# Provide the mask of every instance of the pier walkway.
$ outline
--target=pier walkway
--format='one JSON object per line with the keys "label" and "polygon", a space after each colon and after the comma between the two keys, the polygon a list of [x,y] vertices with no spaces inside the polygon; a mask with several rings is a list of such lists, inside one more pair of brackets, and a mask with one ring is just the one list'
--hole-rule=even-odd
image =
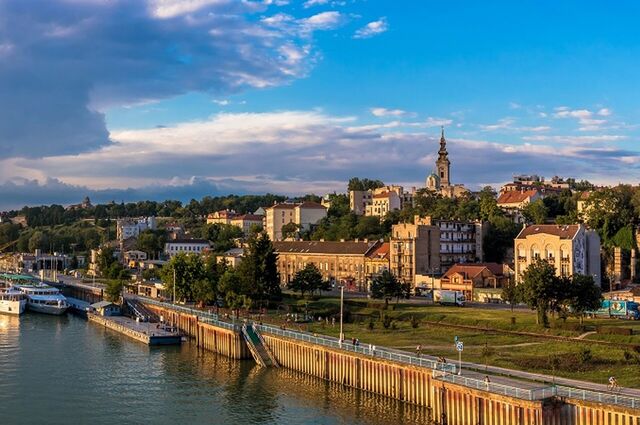
{"label": "pier walkway", "polygon": [[278,363],[271,352],[269,348],[257,330],[255,325],[243,325],[242,332],[244,338],[253,356],[257,363],[264,367],[278,367]]}
{"label": "pier walkway", "polygon": [[98,315],[93,313],[87,313],[88,320],[120,333],[145,344],[150,345],[176,345],[181,343],[181,335],[174,331],[146,322],[139,322],[126,316],[111,316],[107,317]]}

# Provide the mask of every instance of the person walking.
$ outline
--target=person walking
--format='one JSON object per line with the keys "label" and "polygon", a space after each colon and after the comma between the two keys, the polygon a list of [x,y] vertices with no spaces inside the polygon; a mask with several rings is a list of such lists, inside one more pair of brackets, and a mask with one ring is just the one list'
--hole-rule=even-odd
{"label": "person walking", "polygon": [[490,379],[488,375],[485,375],[484,382],[487,390],[489,390],[490,383]]}
{"label": "person walking", "polygon": [[422,345],[420,344],[418,344],[416,348],[416,355],[417,357],[421,357],[422,351]]}

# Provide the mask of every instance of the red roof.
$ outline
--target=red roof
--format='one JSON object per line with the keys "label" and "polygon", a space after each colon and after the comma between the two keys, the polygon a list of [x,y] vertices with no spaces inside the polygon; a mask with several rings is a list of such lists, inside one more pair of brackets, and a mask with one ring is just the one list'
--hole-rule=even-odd
{"label": "red roof", "polygon": [[456,264],[449,268],[445,274],[441,277],[444,279],[450,278],[453,274],[457,273],[462,274],[465,279],[471,279],[481,274],[484,269],[489,270],[493,275],[500,276],[504,274],[504,267],[502,264],[494,263],[473,263],[471,264]]}
{"label": "red roof", "polygon": [[245,214],[235,217],[234,216],[234,220],[238,220],[257,221],[261,221],[263,220],[263,216],[251,214]]}
{"label": "red roof", "polygon": [[497,205],[504,204],[509,204],[520,203],[535,196],[540,193],[536,190],[529,190],[525,191],[511,191],[503,192],[499,197],[497,201]]}
{"label": "red roof", "polygon": [[522,230],[516,239],[524,239],[529,236],[539,234],[547,234],[557,236],[561,239],[573,239],[578,232],[581,226],[578,223],[573,225],[531,225],[522,229]]}
{"label": "red roof", "polygon": [[367,255],[369,258],[376,259],[387,259],[389,258],[390,248],[390,244],[389,242],[385,242],[381,244],[375,249]]}
{"label": "red roof", "polygon": [[298,205],[301,208],[309,208],[322,209],[326,209],[326,207],[320,204],[315,202],[307,201],[308,202],[304,202]]}

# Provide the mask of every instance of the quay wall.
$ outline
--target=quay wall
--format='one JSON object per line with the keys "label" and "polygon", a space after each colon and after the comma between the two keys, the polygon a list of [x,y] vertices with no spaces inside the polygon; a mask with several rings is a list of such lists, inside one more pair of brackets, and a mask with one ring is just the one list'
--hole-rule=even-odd
{"label": "quay wall", "polygon": [[250,359],[251,355],[247,346],[241,334],[232,330],[222,328],[206,323],[199,321],[197,316],[149,304],[144,305],[159,316],[163,316],[165,321],[173,324],[185,335],[195,340],[197,346],[210,351],[235,359]]}
{"label": "quay wall", "polygon": [[[431,423],[443,425],[640,425],[640,410],[607,403],[594,403],[572,398],[551,398],[544,400],[528,400],[496,394],[436,379],[432,375],[432,370],[394,362],[378,358],[345,351],[270,334],[265,332],[262,336],[279,364],[284,368],[333,383],[391,398],[426,410]],[[226,329],[199,321],[198,317],[158,306],[146,304],[152,310],[177,326],[184,334],[194,339],[198,346],[234,359],[249,359],[251,355],[241,334],[231,329]]]}

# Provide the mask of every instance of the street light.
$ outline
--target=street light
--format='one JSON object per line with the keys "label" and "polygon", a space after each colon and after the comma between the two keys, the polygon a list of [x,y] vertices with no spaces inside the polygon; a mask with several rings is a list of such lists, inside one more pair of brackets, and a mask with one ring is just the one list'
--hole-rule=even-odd
{"label": "street light", "polygon": [[344,339],[343,326],[343,313],[344,293],[344,286],[343,284],[340,288],[341,292],[340,305],[340,335],[339,340],[341,345]]}

